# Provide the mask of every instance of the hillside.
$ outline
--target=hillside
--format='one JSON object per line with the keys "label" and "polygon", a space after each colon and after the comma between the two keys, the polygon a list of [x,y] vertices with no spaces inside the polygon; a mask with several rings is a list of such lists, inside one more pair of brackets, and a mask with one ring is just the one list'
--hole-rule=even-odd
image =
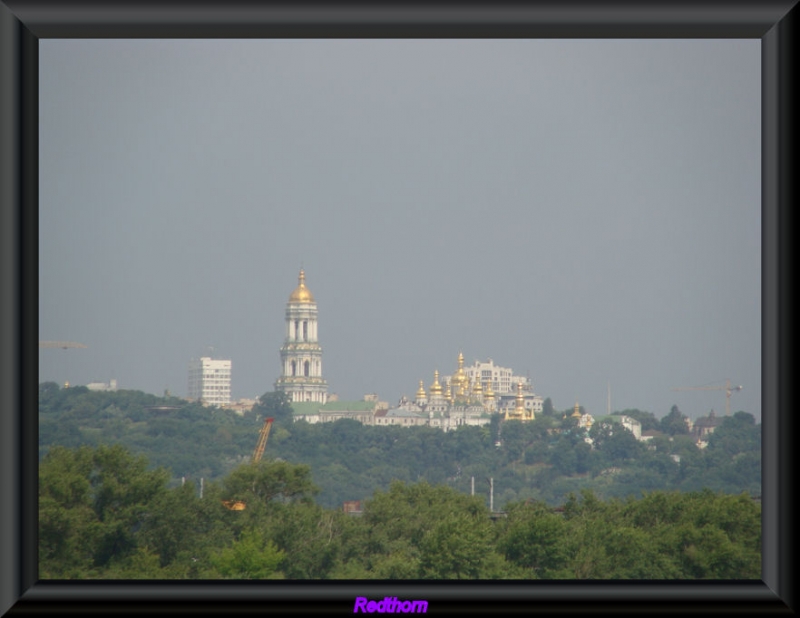
{"label": "hillside", "polygon": [[[220,408],[209,408],[174,397],[160,397],[138,391],[95,392],[82,387],[62,389],[53,383],[42,383],[39,390],[39,442],[40,458],[54,445],[70,447],[121,444],[137,455],[144,455],[152,467],[165,467],[171,476],[169,484],[176,487],[183,479],[213,481],[225,476],[251,457],[264,416],[275,418],[264,458],[311,465],[313,482],[322,489],[315,499],[321,506],[338,509],[345,500],[367,500],[376,490],[387,491],[392,481],[427,482],[433,485],[447,485],[462,493],[470,493],[474,476],[475,493],[489,498],[489,478],[493,479],[495,509],[502,509],[507,503],[532,499],[554,505],[564,504],[570,494],[589,488],[602,498],[621,498],[658,490],[696,491],[707,488],[720,493],[761,495],[760,427],[749,413],[739,412],[724,420],[702,451],[680,429],[644,444],[624,430],[613,430],[600,424],[591,430],[592,446],[564,413],[553,410],[530,423],[504,422],[499,436],[499,416],[487,427],[463,427],[450,433],[426,427],[369,427],[348,419],[326,424],[292,423],[292,408],[276,393],[266,393],[252,411],[241,416]],[[671,420],[664,418],[661,426],[668,430]],[[659,424],[651,415],[646,420]]]}

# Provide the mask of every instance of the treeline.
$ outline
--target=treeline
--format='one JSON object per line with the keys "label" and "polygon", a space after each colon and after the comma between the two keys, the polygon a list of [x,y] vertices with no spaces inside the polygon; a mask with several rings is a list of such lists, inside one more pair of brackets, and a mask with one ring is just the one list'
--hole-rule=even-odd
{"label": "treeline", "polygon": [[242,464],[201,491],[194,482],[168,487],[169,473],[121,446],[53,447],[41,460],[39,472],[39,566],[42,579],[102,578],[213,579],[666,579],[760,579],[761,505],[746,494],[732,495],[710,492],[651,492],[640,498],[600,500],[591,490],[570,496],[560,509],[535,500],[509,503],[504,516],[492,515],[483,500],[442,485],[395,482],[363,503],[363,513],[357,516],[319,506],[313,499],[317,492],[309,466],[277,461]]}
{"label": "treeline", "polygon": [[345,500],[364,500],[377,491],[388,491],[392,481],[448,486],[469,495],[474,477],[475,492],[489,504],[489,478],[493,480],[495,508],[502,509],[509,503],[530,500],[556,506],[564,503],[569,495],[589,489],[601,499],[622,498],[659,490],[698,491],[706,488],[719,493],[761,495],[761,428],[750,414],[741,411],[725,419],[710,437],[706,449],[699,449],[689,434],[684,415],[676,408],[660,420],[649,412],[625,409],[624,413],[641,421],[643,429],[658,429],[663,433],[644,444],[619,425],[596,422],[589,432],[576,426],[571,410],[557,411],[547,399],[544,413],[531,423],[501,422],[496,415],[487,427],[463,427],[448,433],[428,427],[371,427],[349,420],[316,425],[292,421],[292,409],[281,393],[265,393],[251,412],[240,416],[231,411],[205,407],[173,397],[158,397],[137,391],[93,392],[83,387],[62,389],[53,383],[43,383],[39,393],[40,457],[56,445],[69,447],[122,444],[135,453],[145,455],[151,464],[168,470],[168,486],[173,487],[187,479],[196,485],[201,478],[208,482],[221,479],[250,459],[264,417],[275,417],[264,458],[311,466],[313,482],[321,489],[314,500],[325,508],[338,509]]}

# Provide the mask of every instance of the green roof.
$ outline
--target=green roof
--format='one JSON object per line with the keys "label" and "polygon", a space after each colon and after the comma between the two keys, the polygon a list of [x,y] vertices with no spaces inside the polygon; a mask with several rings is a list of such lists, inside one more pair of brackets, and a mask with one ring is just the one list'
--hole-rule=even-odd
{"label": "green roof", "polygon": [[366,401],[360,400],[362,401],[338,401],[326,403],[321,409],[325,411],[371,411],[376,407],[376,402]]}
{"label": "green roof", "polygon": [[371,411],[375,408],[376,402],[362,401],[341,401],[329,402],[323,405],[313,402],[295,402],[291,403],[292,408],[295,415],[308,414],[315,414],[321,411],[326,412],[349,411],[354,412]]}

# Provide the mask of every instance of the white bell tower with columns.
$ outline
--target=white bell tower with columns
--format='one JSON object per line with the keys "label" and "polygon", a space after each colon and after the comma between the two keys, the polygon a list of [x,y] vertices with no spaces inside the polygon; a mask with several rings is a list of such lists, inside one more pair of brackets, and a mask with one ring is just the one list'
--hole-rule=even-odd
{"label": "white bell tower with columns", "polygon": [[291,402],[314,402],[325,405],[327,398],[327,383],[322,377],[322,350],[318,342],[318,315],[317,306],[313,296],[305,284],[305,272],[300,269],[298,286],[290,296],[287,304],[285,316],[286,324],[286,339],[280,350],[281,368],[281,375],[275,383],[275,390],[286,392]]}

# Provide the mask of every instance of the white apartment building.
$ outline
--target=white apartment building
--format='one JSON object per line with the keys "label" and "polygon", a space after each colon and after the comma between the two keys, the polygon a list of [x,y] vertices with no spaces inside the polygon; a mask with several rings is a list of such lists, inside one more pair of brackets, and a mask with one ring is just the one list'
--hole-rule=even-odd
{"label": "white apartment building", "polygon": [[231,404],[231,360],[217,360],[206,356],[199,359],[192,359],[189,364],[188,375],[188,399],[201,401],[205,405],[214,405],[219,406]]}
{"label": "white apartment building", "polygon": [[[525,390],[529,390],[529,380],[521,376],[515,376],[512,369],[498,366],[493,363],[492,359],[488,359],[485,362],[475,361],[474,365],[464,367],[464,372],[468,377],[472,384],[478,379],[483,386],[490,382],[496,395],[516,395],[517,383],[521,381]],[[447,382],[451,376],[443,376],[443,380]]]}
{"label": "white apartment building", "polygon": [[[522,388],[525,408],[532,411],[536,414],[541,414],[543,410],[543,398],[533,392],[533,387],[529,378],[513,374],[513,369],[495,365],[490,357],[485,362],[475,361],[473,365],[465,367],[464,371],[472,384],[478,379],[484,386],[490,382],[497,401],[496,406],[498,411],[515,408],[516,402],[517,383],[522,383]],[[449,380],[449,376],[445,376],[445,380]]]}

